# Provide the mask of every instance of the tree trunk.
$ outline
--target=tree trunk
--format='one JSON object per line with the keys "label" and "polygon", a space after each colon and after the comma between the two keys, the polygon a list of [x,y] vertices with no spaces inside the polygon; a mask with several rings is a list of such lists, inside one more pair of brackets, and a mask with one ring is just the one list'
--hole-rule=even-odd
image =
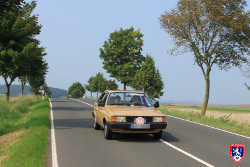
{"label": "tree trunk", "polygon": [[124,90],[126,90],[126,83],[124,81]]}
{"label": "tree trunk", "polygon": [[9,84],[6,76],[4,78],[7,90],[6,95],[6,101],[8,102],[9,101],[10,91],[10,87],[12,83],[14,80],[15,79],[10,78],[10,80]]}
{"label": "tree trunk", "polygon": [[209,73],[211,72],[207,72],[206,76],[205,77],[206,84],[205,95],[203,105],[201,112],[201,116],[205,116],[206,111],[208,103],[209,98],[210,84],[210,78]]}
{"label": "tree trunk", "polygon": [[97,99],[98,97],[98,91],[97,93]]}
{"label": "tree trunk", "polygon": [[8,102],[9,101],[10,89],[10,84],[6,84],[7,89],[6,96],[6,101]]}
{"label": "tree trunk", "polygon": [[24,94],[24,90],[26,82],[25,81],[21,81],[22,87],[22,97]]}
{"label": "tree trunk", "polygon": [[92,91],[91,93],[91,99],[92,97]]}

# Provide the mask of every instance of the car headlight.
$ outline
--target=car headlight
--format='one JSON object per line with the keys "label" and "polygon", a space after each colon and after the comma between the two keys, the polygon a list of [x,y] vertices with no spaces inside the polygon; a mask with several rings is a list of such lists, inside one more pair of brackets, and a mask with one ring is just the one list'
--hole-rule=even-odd
{"label": "car headlight", "polygon": [[126,117],[115,117],[115,122],[126,122]]}
{"label": "car headlight", "polygon": [[165,117],[153,117],[153,122],[165,122],[165,118],[164,120]]}

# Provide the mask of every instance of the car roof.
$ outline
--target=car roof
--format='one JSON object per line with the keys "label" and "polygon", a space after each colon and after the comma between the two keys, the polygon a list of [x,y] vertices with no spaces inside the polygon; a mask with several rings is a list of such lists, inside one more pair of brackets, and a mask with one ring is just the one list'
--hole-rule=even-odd
{"label": "car roof", "polygon": [[120,92],[127,92],[140,93],[145,93],[141,91],[129,90],[106,90],[103,92],[107,93]]}

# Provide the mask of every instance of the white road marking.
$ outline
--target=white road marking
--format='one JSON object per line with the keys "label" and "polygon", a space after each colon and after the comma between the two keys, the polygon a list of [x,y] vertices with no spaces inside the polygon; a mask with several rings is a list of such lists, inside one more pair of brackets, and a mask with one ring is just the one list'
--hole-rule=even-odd
{"label": "white road marking", "polygon": [[[214,166],[206,162],[191,154],[171,144],[161,139],[160,140],[161,142],[178,151],[195,160],[209,167],[214,167]],[[93,107],[93,105],[91,105],[85,102],[75,99],[72,99],[79,102],[85,104],[89,105]]]}
{"label": "white road marking", "polygon": [[207,127],[217,130],[221,131],[235,135],[249,139],[250,139],[250,137],[249,137],[235,133],[225,130],[217,128],[207,125],[199,123],[184,119],[173,116],[171,116],[167,114],[165,114],[169,117],[170,117],[181,120],[192,123]]}
{"label": "white road marking", "polygon": [[94,107],[94,106],[85,102],[75,99],[71,98],[71,99],[79,102],[90,106],[93,107]]}
{"label": "white road marking", "polygon": [[54,126],[53,111],[52,106],[51,99],[49,99],[50,104],[50,108],[51,124],[51,137],[52,153],[52,167],[58,167],[57,153],[56,148],[56,144],[55,133]]}
{"label": "white road marking", "polygon": [[193,155],[175,146],[161,139],[160,140],[161,142],[178,151],[195,160],[209,167],[214,167],[214,166],[208,163]]}

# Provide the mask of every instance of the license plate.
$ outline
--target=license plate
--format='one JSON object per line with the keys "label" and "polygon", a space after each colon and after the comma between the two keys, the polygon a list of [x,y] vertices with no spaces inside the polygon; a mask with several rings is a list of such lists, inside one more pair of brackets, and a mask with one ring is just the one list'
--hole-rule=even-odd
{"label": "license plate", "polygon": [[150,129],[150,124],[131,124],[130,127],[132,129]]}

